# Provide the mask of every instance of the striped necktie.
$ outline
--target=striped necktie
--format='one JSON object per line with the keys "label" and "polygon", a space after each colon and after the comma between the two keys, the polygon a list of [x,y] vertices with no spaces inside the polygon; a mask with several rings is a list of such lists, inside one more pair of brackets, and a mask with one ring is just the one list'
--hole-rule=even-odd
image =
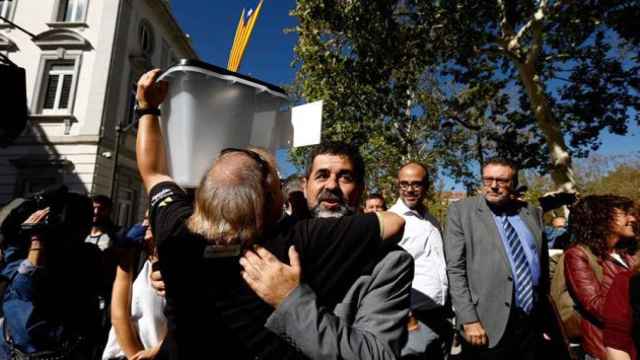
{"label": "striped necktie", "polygon": [[531,271],[528,261],[525,254],[523,246],[517,233],[512,225],[509,221],[507,216],[502,217],[502,221],[507,242],[510,248],[513,261],[515,278],[515,291],[517,304],[524,312],[528,313],[531,311],[533,303],[533,283]]}

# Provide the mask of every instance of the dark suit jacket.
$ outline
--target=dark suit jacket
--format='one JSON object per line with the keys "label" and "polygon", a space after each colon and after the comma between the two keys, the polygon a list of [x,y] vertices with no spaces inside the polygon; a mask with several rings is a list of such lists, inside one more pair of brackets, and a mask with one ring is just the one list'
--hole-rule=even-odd
{"label": "dark suit jacket", "polygon": [[[468,323],[480,321],[488,335],[489,347],[494,347],[503,336],[511,308],[515,301],[513,297],[514,292],[513,277],[509,260],[490,209],[482,196],[475,196],[452,204],[448,211],[446,235],[444,245],[451,298],[457,317],[457,324],[462,325]],[[543,223],[540,209],[523,203],[518,213],[534,236],[541,266],[540,282],[536,289],[536,297],[540,303],[547,300],[549,278],[548,273],[548,252],[546,242],[543,238]]]}

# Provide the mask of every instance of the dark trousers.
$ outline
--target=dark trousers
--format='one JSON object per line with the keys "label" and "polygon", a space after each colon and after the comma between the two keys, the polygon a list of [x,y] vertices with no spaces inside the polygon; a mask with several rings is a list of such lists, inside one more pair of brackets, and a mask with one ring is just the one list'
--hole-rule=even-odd
{"label": "dark trousers", "polygon": [[473,346],[463,341],[462,348],[463,359],[468,360],[509,360],[513,359],[524,360],[533,360],[540,359],[540,352],[542,349],[542,332],[536,320],[533,316],[526,314],[520,310],[512,308],[504,334],[496,346],[492,348]]}

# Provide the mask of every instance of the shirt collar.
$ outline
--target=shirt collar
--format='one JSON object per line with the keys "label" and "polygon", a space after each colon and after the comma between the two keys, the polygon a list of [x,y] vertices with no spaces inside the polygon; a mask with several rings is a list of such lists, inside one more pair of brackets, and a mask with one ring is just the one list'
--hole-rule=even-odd
{"label": "shirt collar", "polygon": [[400,213],[404,215],[413,215],[419,217],[419,218],[424,219],[424,215],[419,213],[418,211],[410,209],[402,200],[401,198],[398,198],[396,202],[393,207]]}
{"label": "shirt collar", "polygon": [[502,218],[503,217],[512,217],[518,215],[519,210],[518,206],[515,205],[517,204],[510,203],[503,207],[499,207],[492,205],[487,202],[486,201],[487,206],[494,215],[494,216]]}

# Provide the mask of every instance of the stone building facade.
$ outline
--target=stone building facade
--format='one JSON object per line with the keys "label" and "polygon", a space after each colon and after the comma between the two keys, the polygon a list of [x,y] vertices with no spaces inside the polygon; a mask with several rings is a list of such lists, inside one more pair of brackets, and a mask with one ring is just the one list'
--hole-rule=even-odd
{"label": "stone building facade", "polygon": [[0,206],[17,196],[24,196],[54,184],[65,183],[71,190],[94,194],[112,195],[115,203],[114,220],[121,225],[128,225],[140,219],[145,209],[145,194],[135,164],[135,129],[121,133],[116,171],[114,171],[116,128],[118,124],[125,126],[133,121],[133,107],[135,99],[135,82],[144,71],[157,67],[165,68],[181,58],[198,58],[188,38],[171,13],[169,1],[163,0],[0,0],[0,14],[33,34],[31,36],[0,20],[0,51],[26,70],[26,83],[29,113],[28,127],[15,143],[0,151]]}

